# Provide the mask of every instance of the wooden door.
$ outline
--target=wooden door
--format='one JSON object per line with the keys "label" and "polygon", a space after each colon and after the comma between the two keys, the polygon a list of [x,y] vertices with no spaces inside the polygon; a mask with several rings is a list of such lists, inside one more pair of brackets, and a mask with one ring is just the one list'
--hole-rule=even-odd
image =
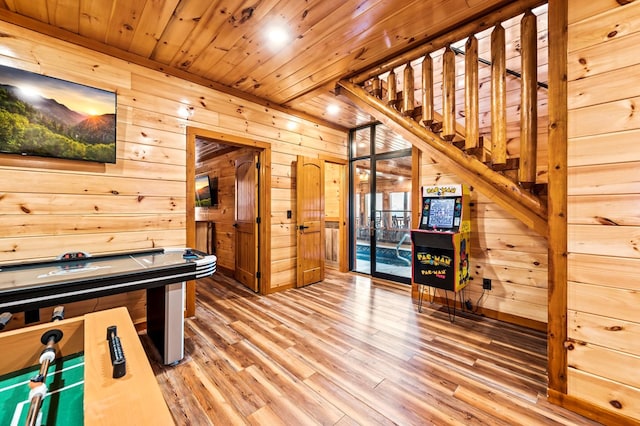
{"label": "wooden door", "polygon": [[324,161],[298,156],[296,172],[297,200],[297,287],[299,287],[324,280],[325,255],[324,220],[325,213],[324,204]]}
{"label": "wooden door", "polygon": [[255,292],[259,292],[258,267],[258,224],[259,220],[258,211],[258,184],[257,153],[250,153],[235,160],[236,178],[236,200],[235,213],[236,219],[234,225],[236,232],[235,267],[234,278]]}

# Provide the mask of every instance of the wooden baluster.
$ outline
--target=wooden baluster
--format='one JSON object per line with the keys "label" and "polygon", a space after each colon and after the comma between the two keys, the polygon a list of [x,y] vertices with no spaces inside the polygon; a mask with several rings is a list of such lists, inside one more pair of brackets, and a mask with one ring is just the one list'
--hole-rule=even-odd
{"label": "wooden baluster", "polygon": [[507,128],[506,107],[506,60],[505,31],[501,24],[497,24],[491,35],[491,61],[492,63],[491,72],[491,158],[493,164],[506,164],[506,132]]}
{"label": "wooden baluster", "polygon": [[448,45],[443,55],[443,97],[442,101],[443,107],[443,115],[442,138],[446,140],[452,140],[456,135],[455,126],[456,122],[455,118],[455,54],[452,49]]}
{"label": "wooden baluster", "polygon": [[533,12],[527,11],[521,21],[521,61],[522,67],[521,90],[521,121],[520,144],[519,181],[523,187],[530,188],[535,184],[536,178],[537,133],[537,19]]}
{"label": "wooden baluster", "polygon": [[402,112],[404,116],[411,116],[414,110],[414,74],[413,69],[410,63],[408,62],[405,67],[403,76],[404,80],[403,85],[403,103]]}
{"label": "wooden baluster", "polygon": [[434,111],[433,86],[433,62],[431,57],[428,53],[424,58],[422,65],[422,124],[427,127],[430,127],[434,120],[433,109]]}
{"label": "wooden baluster", "polygon": [[465,149],[470,150],[478,147],[479,135],[479,73],[478,41],[474,34],[467,39],[465,46]]}
{"label": "wooden baluster", "polygon": [[382,89],[381,82],[380,78],[376,76],[377,77],[373,77],[372,82],[372,93],[376,98],[381,99],[382,97]]}
{"label": "wooden baluster", "polygon": [[396,107],[397,105],[397,85],[396,76],[394,70],[390,70],[387,80],[387,102],[389,106]]}

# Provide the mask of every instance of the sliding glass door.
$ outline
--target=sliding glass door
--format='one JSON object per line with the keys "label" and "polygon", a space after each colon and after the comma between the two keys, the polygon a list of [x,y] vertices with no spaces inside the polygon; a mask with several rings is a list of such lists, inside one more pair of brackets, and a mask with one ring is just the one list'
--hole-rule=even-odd
{"label": "sliding glass door", "polygon": [[411,213],[411,153],[410,144],[393,134],[380,124],[351,131],[352,156],[351,161],[351,231],[351,270],[404,283],[410,283],[411,271],[410,219]]}

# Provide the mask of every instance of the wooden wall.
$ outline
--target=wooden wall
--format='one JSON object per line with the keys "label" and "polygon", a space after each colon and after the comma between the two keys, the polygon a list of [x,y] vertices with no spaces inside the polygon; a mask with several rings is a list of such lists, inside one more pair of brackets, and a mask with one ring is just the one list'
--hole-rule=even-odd
{"label": "wooden wall", "polygon": [[[493,311],[489,315],[509,321],[513,321],[540,329],[547,323],[547,266],[547,243],[545,238],[536,234],[489,199],[471,188],[471,249],[470,262],[472,279],[463,296],[471,301],[474,309]],[[421,185],[442,185],[450,183],[463,183],[449,170],[434,162],[427,156],[423,154]],[[482,278],[492,279],[492,289],[482,292]]]}
{"label": "wooden wall", "polygon": [[[292,170],[297,153],[316,158],[319,154],[346,158],[346,132],[325,127],[182,80],[116,59],[5,23],[0,21],[0,63],[87,85],[117,92],[117,163],[104,165],[64,161],[44,161],[27,158],[0,157],[0,212],[2,219],[0,238],[0,262],[14,262],[48,258],[69,250],[83,250],[96,254],[156,247],[184,245],[186,240],[185,208],[186,148],[186,127],[192,126],[270,143],[272,148],[272,235],[273,287],[292,285],[295,275],[295,218],[286,219],[286,210],[294,210],[295,202]],[[179,117],[179,110],[185,106],[192,112],[187,119]]]}
{"label": "wooden wall", "polygon": [[568,155],[568,336],[571,342],[568,352],[568,394],[591,403],[607,411],[625,415],[640,421],[640,318],[638,311],[640,304],[640,183],[640,120],[636,109],[640,96],[640,2],[619,2],[612,0],[596,0],[589,2],[569,0],[568,84],[569,128]]}

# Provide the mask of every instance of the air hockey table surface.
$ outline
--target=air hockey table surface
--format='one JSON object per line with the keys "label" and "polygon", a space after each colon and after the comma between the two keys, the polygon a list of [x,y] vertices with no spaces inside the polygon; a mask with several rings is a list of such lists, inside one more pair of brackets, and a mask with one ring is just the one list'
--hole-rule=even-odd
{"label": "air hockey table surface", "polygon": [[83,252],[68,253],[53,261],[0,265],[0,311],[15,312],[111,294],[153,287],[205,277],[213,274],[216,269],[216,257],[193,250],[181,248],[161,249],[91,257]]}

